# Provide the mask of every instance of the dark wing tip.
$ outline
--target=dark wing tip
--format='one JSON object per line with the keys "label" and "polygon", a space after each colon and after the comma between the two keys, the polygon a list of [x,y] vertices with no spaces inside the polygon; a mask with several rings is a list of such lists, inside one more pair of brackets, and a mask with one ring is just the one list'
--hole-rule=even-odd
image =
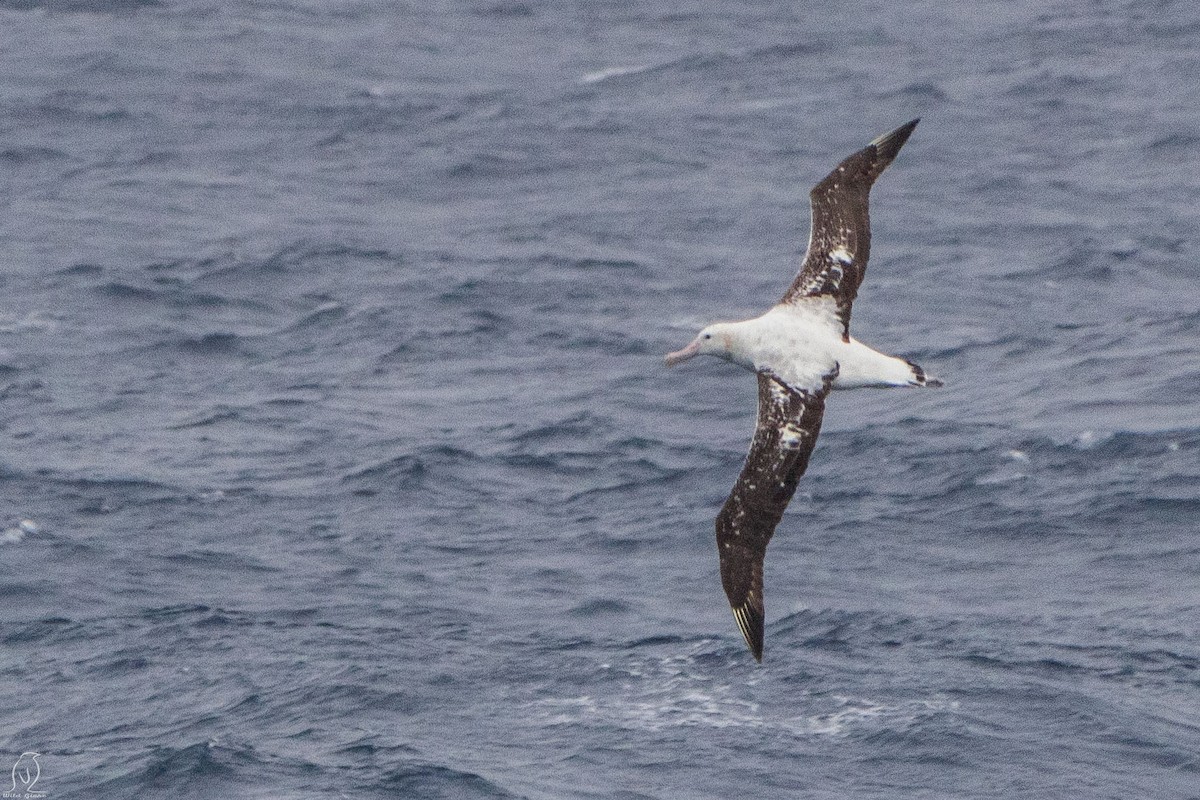
{"label": "dark wing tip", "polygon": [[873,140],[870,144],[874,146],[879,157],[886,162],[890,162],[895,157],[906,142],[921,119],[917,118]]}
{"label": "dark wing tip", "polygon": [[764,616],[761,610],[746,602],[740,606],[731,608],[736,620],[749,648],[757,661],[761,663],[763,655],[764,631]]}

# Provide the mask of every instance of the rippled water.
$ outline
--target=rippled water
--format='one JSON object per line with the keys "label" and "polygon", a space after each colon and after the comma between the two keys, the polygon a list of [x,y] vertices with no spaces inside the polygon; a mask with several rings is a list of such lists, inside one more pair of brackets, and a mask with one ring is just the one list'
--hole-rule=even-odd
{"label": "rippled water", "polygon": [[[850,3],[807,9],[784,3],[207,3],[25,0],[0,3],[0,255],[0,552],[8,568],[0,587],[0,775],[34,751],[47,797],[775,798],[1200,797],[1200,583],[1200,307],[1196,281],[1200,16],[1190,3]],[[719,587],[711,522],[740,467],[754,422],[754,380],[721,362],[665,371],[660,360],[708,321],[756,315],[784,291],[807,237],[807,189],[844,155],[915,115],[924,122],[873,192],[874,257],[853,317],[857,337],[915,360],[948,382],[940,391],[835,393],[817,451],[767,558],[767,661],[753,664]]]}

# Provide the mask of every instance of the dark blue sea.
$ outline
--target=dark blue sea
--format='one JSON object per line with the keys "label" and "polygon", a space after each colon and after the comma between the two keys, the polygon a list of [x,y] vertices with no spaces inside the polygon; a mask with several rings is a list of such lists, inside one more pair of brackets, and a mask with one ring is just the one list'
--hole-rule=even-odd
{"label": "dark blue sea", "polygon": [[[1191,1],[734,2],[2,0],[0,25],[0,790],[49,798],[340,798],[696,800],[710,798],[1200,798],[1200,11]],[[838,392],[830,397],[823,435],[766,560],[766,661],[757,666],[739,634],[719,581],[712,523],[741,466],[755,422],[754,377],[712,358],[667,371],[661,359],[709,322],[761,314],[790,283],[808,238],[808,189],[844,156],[917,115],[924,121],[873,191],[874,250],[852,323],[858,339],[914,360],[947,382],[943,390]]]}

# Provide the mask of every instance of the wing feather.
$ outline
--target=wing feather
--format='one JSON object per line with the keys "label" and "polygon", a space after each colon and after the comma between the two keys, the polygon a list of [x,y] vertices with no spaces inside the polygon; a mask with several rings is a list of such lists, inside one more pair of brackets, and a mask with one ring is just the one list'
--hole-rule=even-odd
{"label": "wing feather", "polygon": [[894,159],[920,120],[916,119],[875,140],[843,161],[810,191],[811,229],[808,248],[799,273],[780,302],[787,304],[807,297],[830,296],[835,298],[843,328],[843,337],[848,337],[851,308],[864,276],[870,252],[869,192],[876,179]]}
{"label": "wing feather", "polygon": [[764,627],[763,568],[767,546],[806,468],[818,436],[823,415],[825,397],[836,374],[836,369],[824,378],[821,386],[808,390],[790,387],[768,370],[758,372],[758,413],[755,435],[739,478],[716,520],[716,534],[723,585],[739,627],[756,659],[762,661]]}

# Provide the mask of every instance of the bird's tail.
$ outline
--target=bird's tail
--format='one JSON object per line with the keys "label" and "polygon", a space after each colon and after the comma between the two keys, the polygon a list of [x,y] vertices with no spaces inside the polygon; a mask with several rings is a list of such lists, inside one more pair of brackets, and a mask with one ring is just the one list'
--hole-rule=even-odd
{"label": "bird's tail", "polygon": [[912,372],[911,385],[923,387],[936,388],[944,386],[943,381],[929,374],[919,365],[911,361],[906,361]]}

